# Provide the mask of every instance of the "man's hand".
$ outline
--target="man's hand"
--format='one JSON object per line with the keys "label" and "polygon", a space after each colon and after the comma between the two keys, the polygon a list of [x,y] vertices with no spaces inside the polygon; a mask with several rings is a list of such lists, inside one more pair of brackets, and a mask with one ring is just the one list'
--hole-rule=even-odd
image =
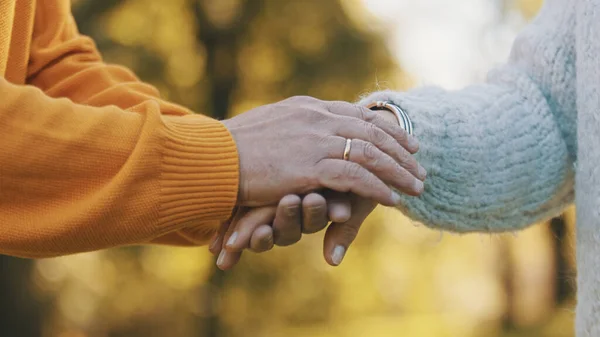
{"label": "man's hand", "polygon": [[[375,208],[377,203],[371,200],[349,193],[342,193],[326,191],[324,196],[316,193],[312,193],[302,198],[296,195],[288,195],[280,200],[278,207],[270,206],[254,208],[240,208],[230,223],[223,224],[219,232],[215,235],[209,249],[213,254],[218,255],[217,264],[223,270],[232,268],[239,260],[244,249],[249,249],[255,252],[264,252],[272,249],[274,245],[285,246],[298,242],[303,233],[310,234],[324,229],[331,220],[332,224],[327,229],[324,240],[323,253],[328,264],[336,266],[341,263],[349,247],[356,237],[363,222]],[[391,124],[397,124],[396,117],[390,112],[383,110],[377,112],[382,120]],[[414,153],[419,148],[417,143],[409,152]]]}
{"label": "man's hand", "polygon": [[[345,102],[328,102],[306,97],[296,97],[278,103],[258,108],[223,122],[230,131],[237,144],[240,163],[240,187],[238,205],[252,207],[274,205],[284,196],[290,194],[306,194],[316,191],[328,189],[340,192],[351,192],[388,206],[395,206],[399,201],[398,191],[411,195],[419,195],[423,190],[425,171],[415,160],[412,155],[418,148],[416,141],[396,123],[391,123],[384,119],[381,114],[360,106]],[[352,140],[348,158],[342,158],[348,139]]]}

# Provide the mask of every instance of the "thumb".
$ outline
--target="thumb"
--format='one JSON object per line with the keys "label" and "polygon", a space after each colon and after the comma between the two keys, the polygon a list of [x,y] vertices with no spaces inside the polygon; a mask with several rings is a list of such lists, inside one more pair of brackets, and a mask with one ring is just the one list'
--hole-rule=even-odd
{"label": "thumb", "polygon": [[377,204],[376,202],[363,198],[353,197],[352,208],[353,213],[348,221],[340,223],[334,223],[329,226],[325,234],[323,251],[325,259],[330,266],[338,266],[342,261],[349,247],[356,237],[362,224],[369,214],[373,211]]}

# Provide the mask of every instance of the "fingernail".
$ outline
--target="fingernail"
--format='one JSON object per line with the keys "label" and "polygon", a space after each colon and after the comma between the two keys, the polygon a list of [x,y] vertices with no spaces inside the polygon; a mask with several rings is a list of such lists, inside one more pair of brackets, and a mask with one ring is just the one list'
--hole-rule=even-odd
{"label": "fingernail", "polygon": [[414,185],[413,187],[414,191],[418,193],[422,193],[424,186],[423,182],[417,179],[414,180]]}
{"label": "fingernail", "polygon": [[401,197],[399,193],[397,192],[398,191],[392,190],[392,201],[395,205],[399,205],[401,202]]}
{"label": "fingernail", "polygon": [[234,232],[227,241],[226,246],[230,247],[234,245],[238,236],[238,233],[236,232]]}
{"label": "fingernail", "polygon": [[420,177],[420,178],[425,179],[427,175],[427,172],[423,166],[419,165],[418,169],[418,173]]}
{"label": "fingernail", "polygon": [[346,250],[343,246],[339,245],[337,245],[334,249],[331,257],[333,264],[337,266],[338,265],[341,263],[344,257]]}
{"label": "fingernail", "polygon": [[221,266],[223,263],[227,253],[225,250],[222,250],[219,255],[216,264],[219,266]]}
{"label": "fingernail", "polygon": [[408,146],[414,149],[418,149],[419,145],[419,143],[417,139],[413,136],[408,136]]}

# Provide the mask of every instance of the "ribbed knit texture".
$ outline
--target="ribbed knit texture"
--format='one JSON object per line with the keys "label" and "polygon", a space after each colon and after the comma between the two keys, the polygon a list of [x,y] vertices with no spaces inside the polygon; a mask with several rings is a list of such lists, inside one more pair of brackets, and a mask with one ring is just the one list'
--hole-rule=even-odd
{"label": "ribbed knit texture", "polygon": [[79,35],[71,14],[69,0],[0,0],[0,75],[0,190],[0,253],[26,257],[43,257],[88,251],[117,246],[152,242],[182,245],[205,243],[221,222],[229,218],[237,199],[238,179],[238,157],[234,140],[222,123],[160,99],[156,89],[140,81],[128,70],[122,67],[104,64],[92,40]]}
{"label": "ribbed knit texture", "polygon": [[485,83],[452,92],[430,87],[403,92],[384,91],[371,94],[361,100],[363,105],[378,100],[392,100],[406,110],[413,120],[415,132],[421,146],[417,158],[428,171],[425,191],[420,198],[404,197],[402,209],[408,216],[431,227],[460,232],[515,230],[558,214],[573,201],[576,189],[577,223],[578,299],[576,325],[576,337],[600,337],[600,170],[600,38],[600,0],[546,0],[540,15],[516,38],[509,62],[491,72]]}
{"label": "ribbed knit texture", "polygon": [[[15,1],[2,1],[0,4],[0,13],[3,13],[0,16],[0,50],[4,53],[9,50],[12,32],[14,18],[15,6]],[[7,63],[8,59],[8,55],[3,56],[5,57],[0,57],[0,75],[4,76],[6,72]]]}
{"label": "ribbed knit texture", "polygon": [[360,102],[366,104],[376,100],[392,100],[407,111],[414,123],[415,135],[421,143],[417,158],[428,171],[425,193],[419,198],[404,196],[402,208],[409,216],[430,226],[460,232],[513,230],[557,214],[574,199],[573,186],[573,161],[576,156],[575,124],[576,116],[574,28],[574,5],[568,6],[546,6],[541,14],[518,38],[514,45],[510,62],[489,73],[486,83],[451,92],[432,87],[419,88],[404,93],[385,91],[371,94]]}
{"label": "ribbed knit texture", "polygon": [[577,22],[575,31],[577,56],[577,95],[578,125],[577,129],[578,149],[576,192],[577,222],[577,272],[578,305],[576,317],[577,337],[591,337],[600,336],[600,168],[600,22],[600,0],[588,1],[581,0],[577,1],[576,12]]}
{"label": "ribbed knit texture", "polygon": [[186,118],[176,117],[164,117],[167,123],[165,133],[167,137],[163,152],[161,179],[162,184],[160,221],[165,225],[176,227],[182,223],[201,218],[227,219],[230,215],[232,210],[232,201],[237,199],[238,160],[235,143],[231,142],[231,136],[222,123],[199,116],[195,118],[190,117]]}

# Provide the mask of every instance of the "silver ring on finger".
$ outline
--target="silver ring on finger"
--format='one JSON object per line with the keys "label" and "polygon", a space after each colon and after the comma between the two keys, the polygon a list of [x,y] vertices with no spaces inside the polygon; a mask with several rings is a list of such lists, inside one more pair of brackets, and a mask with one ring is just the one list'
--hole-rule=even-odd
{"label": "silver ring on finger", "polygon": [[413,124],[408,114],[398,105],[390,101],[377,101],[365,106],[371,110],[388,110],[394,114],[400,126],[410,135],[412,135],[414,129]]}
{"label": "silver ring on finger", "polygon": [[352,141],[352,140],[348,138],[347,140],[346,138],[346,142],[343,154],[343,160],[348,161],[349,159],[351,149]]}

